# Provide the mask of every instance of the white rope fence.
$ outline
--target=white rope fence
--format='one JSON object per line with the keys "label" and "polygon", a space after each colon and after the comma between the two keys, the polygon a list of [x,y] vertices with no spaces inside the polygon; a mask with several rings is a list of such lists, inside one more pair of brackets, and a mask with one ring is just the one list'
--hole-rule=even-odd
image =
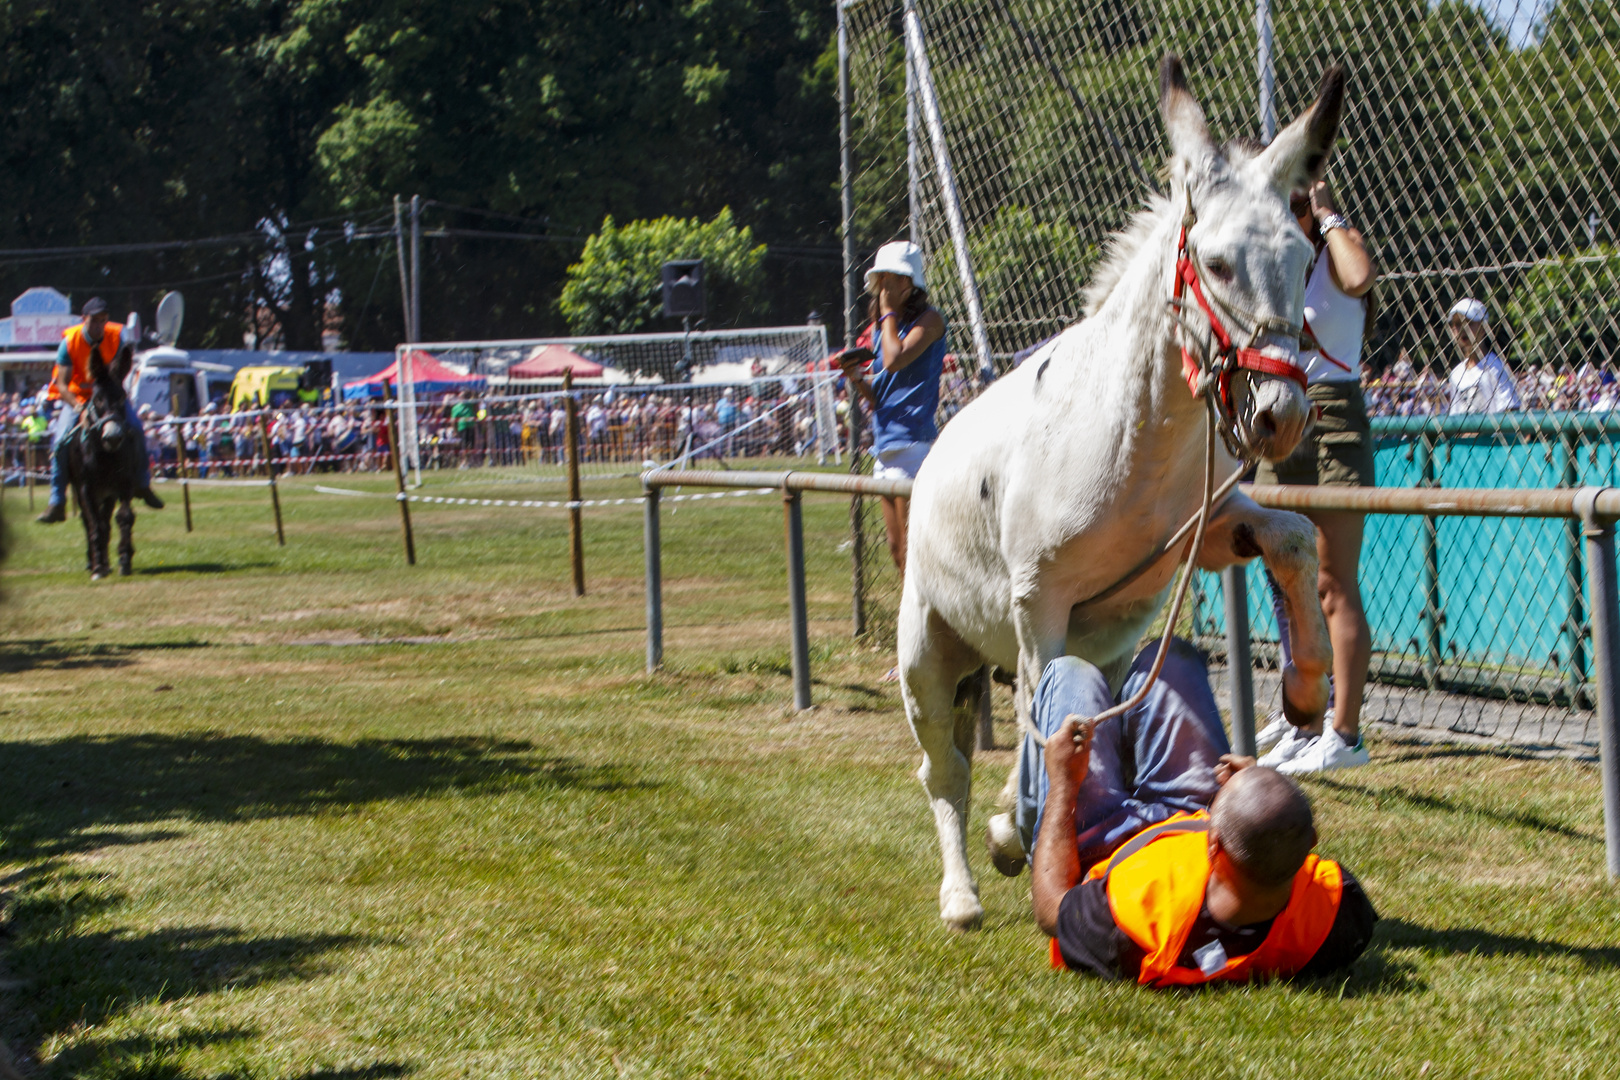
{"label": "white rope fence", "polygon": [[[317,485],[313,490],[322,494],[343,496],[389,498],[395,501],[463,506],[519,508],[552,508],[571,509],[645,504],[645,495],[618,498],[572,501],[544,500],[512,500],[430,496],[404,493],[392,494],[381,492],[371,492]],[[662,502],[690,502],[777,493],[777,488],[755,488],[732,491],[665,496]]]}

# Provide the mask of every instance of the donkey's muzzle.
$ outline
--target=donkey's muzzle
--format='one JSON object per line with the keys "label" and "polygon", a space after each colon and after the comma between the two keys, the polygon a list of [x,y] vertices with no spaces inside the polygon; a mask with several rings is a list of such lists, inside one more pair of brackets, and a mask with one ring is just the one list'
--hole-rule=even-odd
{"label": "donkey's muzzle", "polygon": [[125,425],[117,420],[109,420],[102,425],[100,431],[100,439],[103,445],[109,449],[117,449],[125,435]]}

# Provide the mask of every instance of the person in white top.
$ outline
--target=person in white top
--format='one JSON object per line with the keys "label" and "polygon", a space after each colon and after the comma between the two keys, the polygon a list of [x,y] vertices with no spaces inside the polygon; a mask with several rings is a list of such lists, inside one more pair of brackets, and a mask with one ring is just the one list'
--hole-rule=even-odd
{"label": "person in white top", "polygon": [[[1318,253],[1307,278],[1301,353],[1308,380],[1308,396],[1319,411],[1319,419],[1292,455],[1280,463],[1260,463],[1255,483],[1360,487],[1375,484],[1372,436],[1360,379],[1365,327],[1370,324],[1376,271],[1362,236],[1338,210],[1331,187],[1323,180],[1291,198],[1291,210]],[[1333,703],[1324,718],[1275,714],[1256,739],[1261,749],[1270,748],[1260,763],[1286,773],[1308,773],[1365,765],[1370,758],[1359,734],[1359,721],[1371,649],[1371,636],[1359,589],[1358,578],[1364,519],[1360,514],[1316,512],[1308,515],[1317,528],[1318,590],[1333,650]],[[1288,640],[1287,619],[1278,589],[1271,589],[1284,649]]]}
{"label": "person in white top", "polygon": [[1449,414],[1508,411],[1520,408],[1521,402],[1513,376],[1496,352],[1484,348],[1488,332],[1488,313],[1485,304],[1477,299],[1465,298],[1453,305],[1448,314],[1448,325],[1452,338],[1463,358],[1451,372],[1448,381],[1450,397]]}

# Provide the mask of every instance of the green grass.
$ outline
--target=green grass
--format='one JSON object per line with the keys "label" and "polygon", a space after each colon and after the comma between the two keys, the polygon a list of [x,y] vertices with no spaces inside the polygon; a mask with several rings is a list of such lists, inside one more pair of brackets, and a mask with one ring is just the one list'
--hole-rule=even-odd
{"label": "green grass", "polygon": [[[571,596],[561,512],[416,506],[419,566],[404,567],[393,501],[318,496],[296,479],[283,486],[288,546],[277,548],[262,489],[199,489],[189,538],[177,510],[139,516],[136,577],[90,585],[75,523],[48,530],[26,522],[15,490],[4,500],[13,535],[0,659],[0,890],[0,1033],[42,1076],[102,1078],[628,1076],[1549,1076],[1610,1075],[1620,1050],[1620,897],[1604,880],[1599,781],[1591,765],[1523,759],[1473,748],[1374,743],[1374,766],[1310,783],[1326,850],[1360,875],[1384,918],[1373,947],[1346,977],[1318,983],[1159,994],[1050,971],[1028,911],[1027,879],[980,878],[988,917],[977,934],[947,933],[936,920],[938,854],[895,690],[877,680],[891,658],[848,641],[847,503],[829,496],[805,501],[817,710],[791,713],[781,505],[771,496],[686,504],[664,517],[667,671],[642,673],[641,519],[635,506],[587,515],[588,596]],[[1012,758],[1006,749],[978,756],[978,791],[996,791]],[[1010,700],[997,699],[999,743],[1011,745]],[[622,481],[593,485],[586,496],[635,491]],[[338,485],[386,491],[387,482],[339,478]]]}

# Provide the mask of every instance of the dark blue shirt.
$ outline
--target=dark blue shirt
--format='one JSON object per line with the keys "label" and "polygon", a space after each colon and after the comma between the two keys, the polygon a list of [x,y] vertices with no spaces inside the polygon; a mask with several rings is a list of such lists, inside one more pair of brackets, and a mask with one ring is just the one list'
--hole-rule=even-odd
{"label": "dark blue shirt", "polygon": [[[882,369],[882,332],[873,332],[874,359],[870,381],[876,400],[874,427],[874,447],[878,452],[916,442],[932,443],[938,435],[935,419],[939,401],[939,389],[948,337],[944,334],[908,365],[896,373]],[[899,327],[899,336],[903,340],[916,323]]]}

